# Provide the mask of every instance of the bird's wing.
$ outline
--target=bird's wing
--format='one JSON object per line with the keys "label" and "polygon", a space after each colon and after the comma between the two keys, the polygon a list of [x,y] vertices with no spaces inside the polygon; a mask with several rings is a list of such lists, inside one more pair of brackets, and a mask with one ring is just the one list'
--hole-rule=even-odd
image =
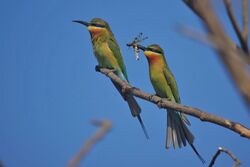
{"label": "bird's wing", "polygon": [[113,52],[116,59],[122,71],[122,72],[126,78],[128,82],[128,78],[125,65],[123,61],[122,55],[121,54],[120,49],[116,41],[113,37],[110,37],[108,41],[108,45],[112,52]]}
{"label": "bird's wing", "polygon": [[[175,99],[176,103],[181,103],[181,102],[178,90],[177,84],[173,75],[169,69],[170,68],[166,67],[163,70],[163,72],[168,84],[169,85]],[[191,124],[187,118],[184,114],[180,113],[182,120],[184,120],[186,124],[191,125]]]}
{"label": "bird's wing", "polygon": [[177,84],[172,73],[171,72],[168,68],[169,67],[164,67],[163,72],[168,84],[170,87],[176,102],[176,103],[180,103],[181,101],[179,95]]}

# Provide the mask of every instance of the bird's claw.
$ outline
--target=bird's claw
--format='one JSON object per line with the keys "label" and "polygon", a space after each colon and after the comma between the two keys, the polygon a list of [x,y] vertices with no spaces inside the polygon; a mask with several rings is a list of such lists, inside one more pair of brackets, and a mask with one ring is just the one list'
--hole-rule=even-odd
{"label": "bird's claw", "polygon": [[134,90],[139,90],[139,88],[133,87],[129,87],[125,85],[123,86],[122,86],[121,90],[123,94],[127,94],[126,93],[131,91]]}
{"label": "bird's claw", "polygon": [[[95,66],[95,71],[100,72],[102,68],[105,68],[98,65]],[[104,67],[109,70],[111,70],[108,72],[115,72],[117,70],[115,68],[109,67]]]}
{"label": "bird's claw", "polygon": [[151,101],[155,95],[150,95],[148,99]]}
{"label": "bird's claw", "polygon": [[159,96],[157,94],[153,94],[148,96],[150,97],[148,98],[151,102],[155,96]]}
{"label": "bird's claw", "polygon": [[116,71],[115,68],[109,67],[105,67],[108,69],[112,71]]}
{"label": "bird's claw", "polygon": [[116,69],[111,67],[107,67],[106,69],[111,70],[107,73],[116,72]]}
{"label": "bird's claw", "polygon": [[165,98],[167,101],[171,101],[171,99],[172,98],[169,97]]}
{"label": "bird's claw", "polygon": [[161,99],[156,102],[156,103],[159,109],[160,108],[161,110],[162,106],[163,100]]}

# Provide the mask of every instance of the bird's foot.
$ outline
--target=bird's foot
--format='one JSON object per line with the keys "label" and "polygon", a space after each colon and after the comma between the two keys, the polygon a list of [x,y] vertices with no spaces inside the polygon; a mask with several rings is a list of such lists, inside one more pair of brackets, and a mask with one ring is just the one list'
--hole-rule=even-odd
{"label": "bird's foot", "polygon": [[154,95],[149,95],[148,99],[149,99],[151,102],[156,95],[157,97],[157,94],[152,94]]}
{"label": "bird's foot", "polygon": [[172,98],[169,97],[165,98],[167,101],[171,101],[171,99]]}
{"label": "bird's foot", "polygon": [[134,90],[141,90],[139,88],[133,87],[127,85],[123,85],[121,89],[122,93],[125,94],[130,92]]}
{"label": "bird's foot", "polygon": [[97,65],[95,67],[95,71],[100,72],[103,67],[103,69],[106,68],[108,70],[110,70],[106,73],[114,72],[117,70],[111,67],[104,67]]}
{"label": "bird's foot", "polygon": [[162,107],[163,100],[161,99],[156,102],[156,103],[159,109],[163,108]]}
{"label": "bird's foot", "polygon": [[112,71],[116,71],[116,69],[111,67],[106,67],[106,69],[108,69]]}
{"label": "bird's foot", "polygon": [[108,68],[109,72],[108,73],[114,72],[118,71],[114,68],[110,67],[106,67],[107,70]]}

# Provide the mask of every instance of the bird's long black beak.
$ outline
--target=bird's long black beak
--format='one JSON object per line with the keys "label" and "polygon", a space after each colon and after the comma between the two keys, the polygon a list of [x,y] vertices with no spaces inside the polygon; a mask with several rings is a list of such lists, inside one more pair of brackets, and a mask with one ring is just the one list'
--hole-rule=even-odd
{"label": "bird's long black beak", "polygon": [[146,51],[147,49],[147,48],[141,45],[135,44],[133,41],[132,43],[128,43],[127,46],[130,47],[132,46],[133,48],[138,47],[136,48],[143,50],[141,51]]}
{"label": "bird's long black beak", "polygon": [[147,48],[141,45],[137,45],[138,49],[142,49],[140,50],[145,51],[147,50]]}
{"label": "bird's long black beak", "polygon": [[83,25],[87,27],[91,24],[89,23],[84,21],[78,20],[73,20],[72,22],[78,23]]}

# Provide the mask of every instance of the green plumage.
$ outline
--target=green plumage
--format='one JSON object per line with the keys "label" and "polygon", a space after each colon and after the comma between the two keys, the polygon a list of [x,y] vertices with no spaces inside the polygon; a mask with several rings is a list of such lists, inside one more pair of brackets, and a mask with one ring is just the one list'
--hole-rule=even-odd
{"label": "green plumage", "polygon": [[[148,61],[149,67],[149,73],[151,82],[154,89],[157,95],[163,98],[166,98],[171,101],[177,103],[181,103],[181,101],[176,81],[169,67],[165,58],[163,50],[159,46],[154,44],[155,45],[149,45],[145,50],[144,48],[144,53]],[[168,108],[167,115],[167,131],[166,144],[166,148],[170,147],[172,141],[174,148],[186,146],[186,141],[188,142],[198,156],[202,162],[205,162],[199,154],[193,145],[194,137],[187,127],[186,124],[190,125],[190,123],[184,114],[183,114],[178,111],[173,110]]]}
{"label": "green plumage", "polygon": [[[99,18],[95,18],[90,21],[90,23],[83,21],[73,21],[84,25],[86,25],[90,33],[91,37],[94,54],[97,60],[100,67],[113,69],[115,70],[115,74],[123,80],[127,82],[128,82],[128,78],[125,65],[121,54],[120,49],[110,28],[107,22]],[[117,84],[113,82],[113,83],[126,102],[127,102],[131,112],[132,116],[137,117],[142,127],[146,137],[149,138],[141,118],[140,116],[141,110],[140,106],[138,104],[132,95],[128,93],[124,94],[121,87]]]}
{"label": "green plumage", "polygon": [[128,79],[125,64],[124,65],[123,59],[121,54],[120,49],[108,24],[108,23],[103,20],[98,18],[95,18],[91,20],[91,23],[103,25],[105,26],[105,29],[97,35],[92,35],[92,41],[94,53],[98,61],[100,67],[113,68],[122,73],[126,79],[127,81]]}

